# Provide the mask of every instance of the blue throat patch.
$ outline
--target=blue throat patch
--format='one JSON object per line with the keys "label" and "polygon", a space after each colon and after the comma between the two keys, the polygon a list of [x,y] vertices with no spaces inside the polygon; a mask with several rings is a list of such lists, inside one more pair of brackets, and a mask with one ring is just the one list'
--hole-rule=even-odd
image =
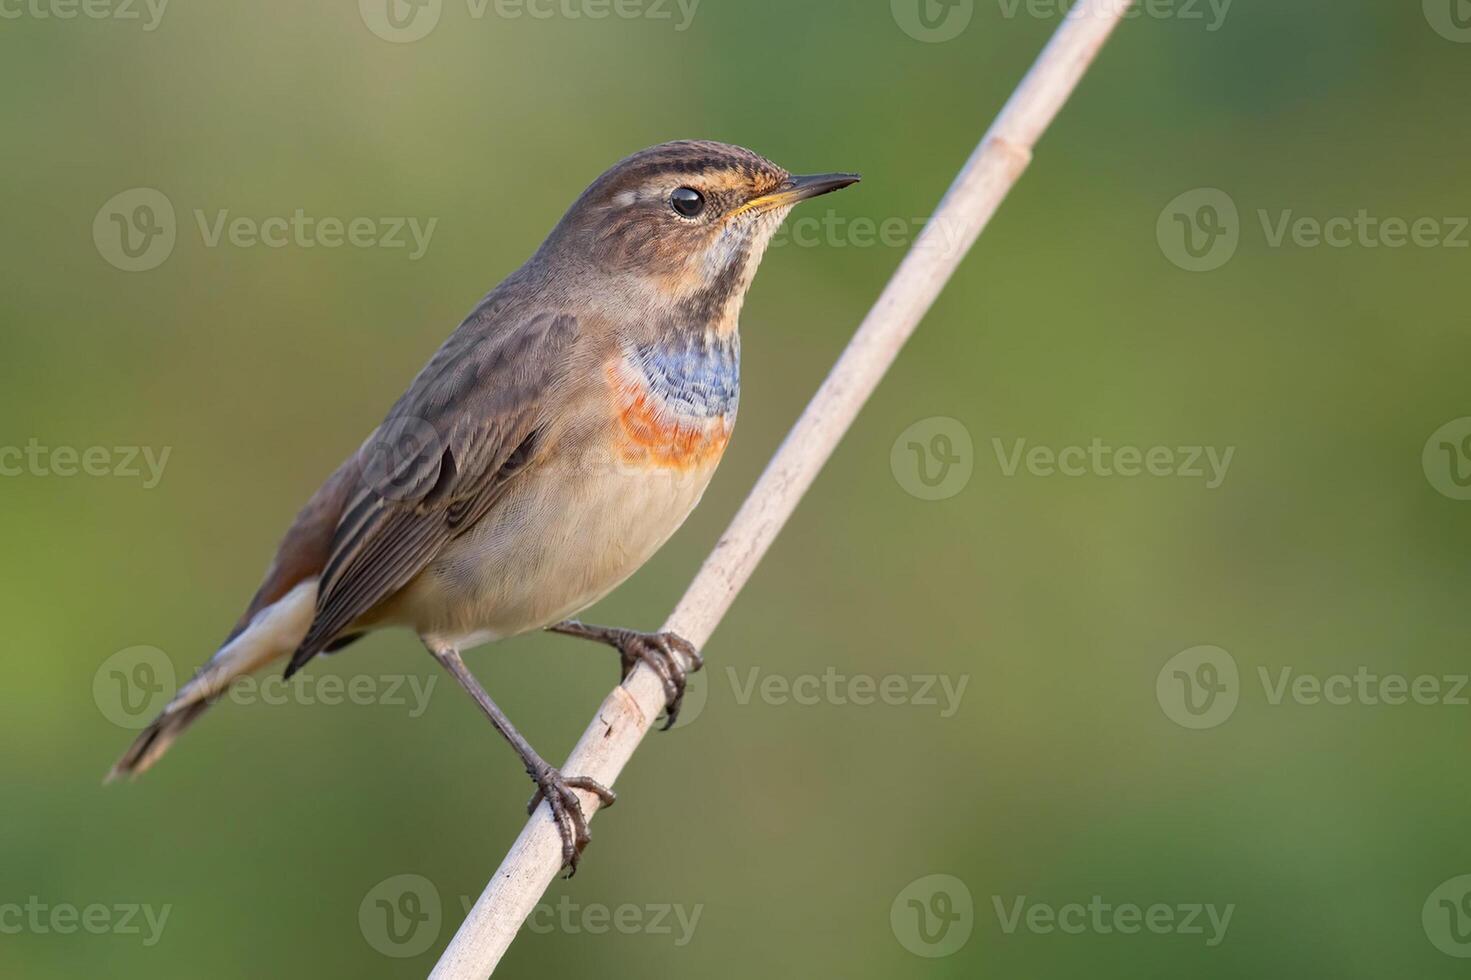
{"label": "blue throat patch", "polygon": [[703,338],[669,337],[659,342],[639,345],[631,351],[630,359],[640,367],[651,391],[661,397],[670,410],[694,418],[733,417],[738,407],[740,383],[739,339],[733,332],[730,337],[707,343]]}

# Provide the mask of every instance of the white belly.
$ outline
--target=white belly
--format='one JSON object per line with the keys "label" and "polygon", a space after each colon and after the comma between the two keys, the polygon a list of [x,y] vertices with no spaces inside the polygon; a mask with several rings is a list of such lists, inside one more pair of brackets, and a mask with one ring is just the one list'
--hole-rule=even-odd
{"label": "white belly", "polygon": [[592,474],[574,465],[559,465],[531,474],[474,529],[450,545],[404,592],[392,615],[417,629],[428,640],[448,643],[462,649],[547,626],[572,616],[599,600],[641,567],[674,533],[697,504],[714,472],[714,464],[694,470],[654,467],[614,467]]}

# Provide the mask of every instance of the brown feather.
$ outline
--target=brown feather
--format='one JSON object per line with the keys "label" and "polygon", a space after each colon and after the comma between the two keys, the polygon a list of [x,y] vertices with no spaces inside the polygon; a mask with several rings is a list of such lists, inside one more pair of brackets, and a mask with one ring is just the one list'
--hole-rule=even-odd
{"label": "brown feather", "polygon": [[544,311],[522,312],[522,304],[504,301],[522,290],[535,295],[534,287],[513,277],[467,319],[436,354],[387,417],[378,432],[423,433],[428,446],[416,444],[404,459],[375,464],[375,439],[370,439],[358,454],[354,482],[320,569],[321,577],[315,621],[287,667],[288,677],[413,579],[449,541],[479,520],[498,498],[504,483],[525,467],[537,443],[536,430],[556,407],[546,402],[567,370],[579,324],[570,316]]}
{"label": "brown feather", "polygon": [[330,553],[331,543],[350,493],[357,480],[358,458],[354,456],[345,461],[316,492],[299,512],[283,538],[264,580],[225,642],[232,640],[246,628],[258,613],[276,602],[304,580],[320,574]]}

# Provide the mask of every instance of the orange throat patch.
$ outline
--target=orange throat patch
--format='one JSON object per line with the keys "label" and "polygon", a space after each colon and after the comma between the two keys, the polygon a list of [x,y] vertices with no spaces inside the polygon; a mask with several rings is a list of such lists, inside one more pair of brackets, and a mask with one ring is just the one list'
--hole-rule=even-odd
{"label": "orange throat patch", "polygon": [[734,422],[734,407],[693,405],[685,392],[668,389],[662,378],[652,382],[638,363],[620,356],[606,366],[605,373],[613,401],[616,418],[615,451],[624,465],[676,470],[682,473],[708,470],[718,463],[730,439]]}

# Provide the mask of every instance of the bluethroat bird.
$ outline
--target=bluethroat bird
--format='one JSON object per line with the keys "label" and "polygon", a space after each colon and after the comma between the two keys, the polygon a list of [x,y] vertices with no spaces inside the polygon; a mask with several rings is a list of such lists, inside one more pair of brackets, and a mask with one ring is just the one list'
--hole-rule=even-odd
{"label": "bluethroat bird", "polygon": [[542,628],[607,644],[619,650],[624,677],[641,661],[653,666],[665,684],[667,728],[679,713],[687,672],[702,666],[698,652],[680,636],[587,625],[568,619],[609,593],[648,560],[685,520],[702,495],[730,439],[739,397],[739,312],[760,260],[779,225],[797,202],[852,185],[855,174],[796,176],[749,150],[716,142],[680,141],[642,150],[606,171],[577,199],[533,256],[483,299],[435,354],[366,442],[327,479],[290,526],[263,583],[221,648],[174,697],[114,766],[109,778],[143,772],[235,679],[284,657],[288,678],[318,654],[336,652],[373,629],[408,626],[471,696],[520,757],[537,788],[532,807],[545,797],[561,832],[565,865],[574,872],[589,833],[575,788],[611,803],[615,794],[590,779],[564,775],[535,751],[464,665],[462,650]]}

